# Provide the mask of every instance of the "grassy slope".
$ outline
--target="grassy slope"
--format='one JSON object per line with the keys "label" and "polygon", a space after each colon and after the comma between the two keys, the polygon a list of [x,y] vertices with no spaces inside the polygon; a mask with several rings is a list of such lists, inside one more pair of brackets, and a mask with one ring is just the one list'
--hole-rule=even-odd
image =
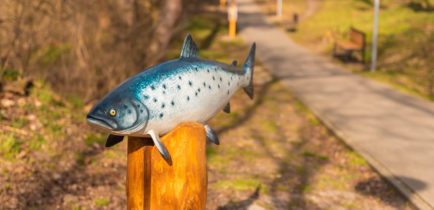
{"label": "grassy slope", "polygon": [[[391,84],[397,88],[428,99],[434,100],[434,95],[429,95],[429,90],[428,80],[434,80],[434,73],[432,72],[434,67],[432,50],[434,49],[434,13],[432,12],[414,10],[409,7],[402,1],[382,0],[379,18],[379,42],[378,71],[373,73],[362,71],[360,67],[354,66],[346,66],[354,71],[371,78]],[[358,0],[323,0],[321,9],[311,17],[300,24],[298,32],[290,35],[297,41],[308,47],[314,51],[331,56],[332,42],[327,42],[327,38],[333,35],[339,39],[346,39],[348,30],[352,26],[366,32],[367,36],[368,48],[366,55],[368,62],[371,55],[370,47],[372,38],[373,7],[370,1]]]}

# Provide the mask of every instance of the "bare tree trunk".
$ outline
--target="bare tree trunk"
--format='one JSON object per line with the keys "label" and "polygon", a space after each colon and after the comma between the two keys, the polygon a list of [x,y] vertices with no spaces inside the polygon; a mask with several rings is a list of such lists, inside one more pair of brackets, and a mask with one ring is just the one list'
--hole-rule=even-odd
{"label": "bare tree trunk", "polygon": [[182,0],[165,0],[163,7],[160,13],[158,23],[155,30],[154,35],[153,43],[151,43],[149,51],[147,58],[147,65],[153,64],[158,61],[166,54],[167,48],[173,34],[173,29],[177,21],[181,15],[182,7]]}

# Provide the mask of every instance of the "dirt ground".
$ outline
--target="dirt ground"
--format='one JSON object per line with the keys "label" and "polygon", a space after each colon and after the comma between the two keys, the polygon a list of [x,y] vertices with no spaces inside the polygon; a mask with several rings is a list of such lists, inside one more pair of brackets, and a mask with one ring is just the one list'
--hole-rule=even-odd
{"label": "dirt ground", "polygon": [[[207,148],[208,168],[208,190],[207,209],[410,209],[408,202],[370,167],[359,155],[344,145],[302,104],[258,63],[255,69],[255,100],[251,100],[240,90],[231,101],[231,114],[219,113],[210,123],[220,137],[221,146],[209,144]],[[89,108],[73,98],[65,99],[58,97],[48,88],[40,82],[35,82],[35,87],[27,97],[5,92],[0,93],[0,209],[124,209],[126,205],[125,191],[126,167],[126,142],[109,149],[104,149],[105,136],[90,129],[85,123],[85,110]],[[249,49],[240,39],[230,40],[226,37],[225,22],[219,17],[200,17],[187,29],[193,36],[201,49],[200,56],[227,62],[231,59],[244,59]]]}

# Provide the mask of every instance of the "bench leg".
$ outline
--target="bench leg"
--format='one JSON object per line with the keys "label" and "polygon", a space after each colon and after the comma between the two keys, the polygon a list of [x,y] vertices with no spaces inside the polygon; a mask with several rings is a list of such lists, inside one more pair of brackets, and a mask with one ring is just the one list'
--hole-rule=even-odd
{"label": "bench leg", "polygon": [[346,50],[345,53],[344,59],[345,63],[349,62],[351,58],[351,55],[352,51],[350,50]]}
{"label": "bench leg", "polygon": [[333,49],[333,57],[336,57],[336,48],[337,48],[336,44],[334,44]]}

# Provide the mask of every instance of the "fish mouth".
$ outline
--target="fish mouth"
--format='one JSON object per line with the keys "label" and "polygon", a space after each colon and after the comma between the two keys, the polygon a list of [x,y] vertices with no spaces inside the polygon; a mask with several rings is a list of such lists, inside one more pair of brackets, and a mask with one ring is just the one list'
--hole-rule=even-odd
{"label": "fish mouth", "polygon": [[108,122],[106,119],[95,117],[97,116],[92,116],[88,115],[86,120],[88,124],[92,126],[103,130],[110,131],[114,130],[117,126],[112,122]]}

